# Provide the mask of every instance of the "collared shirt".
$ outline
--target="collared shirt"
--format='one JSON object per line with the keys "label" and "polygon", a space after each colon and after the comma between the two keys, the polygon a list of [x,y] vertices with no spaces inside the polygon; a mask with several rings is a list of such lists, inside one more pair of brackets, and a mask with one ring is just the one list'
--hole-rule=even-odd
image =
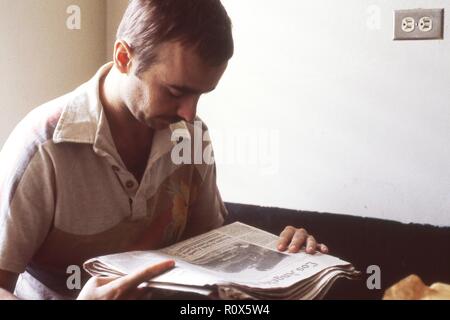
{"label": "collared shirt", "polygon": [[[173,132],[183,130],[189,145],[195,130],[192,124],[180,122],[164,130],[155,131],[152,148],[145,171],[140,184],[127,169],[117,152],[99,96],[99,81],[113,66],[109,63],[101,68],[93,79],[66,95],[36,108],[18,125],[4,146],[0,156],[0,269],[20,274],[15,293],[21,298],[46,299],[73,297],[78,293],[67,288],[68,268],[72,266],[81,267],[84,261],[95,256],[132,250],[146,250],[157,249],[174,243],[182,239],[208,231],[222,224],[226,211],[216,185],[215,164],[176,164],[172,159],[172,151],[179,141],[173,141]],[[202,148],[211,148],[208,142]]]}

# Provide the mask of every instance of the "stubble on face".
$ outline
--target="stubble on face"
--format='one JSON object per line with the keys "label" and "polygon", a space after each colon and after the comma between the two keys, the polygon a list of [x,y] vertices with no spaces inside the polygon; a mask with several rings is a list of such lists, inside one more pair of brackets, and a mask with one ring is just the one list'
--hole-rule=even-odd
{"label": "stubble on face", "polygon": [[[182,116],[180,109],[186,102],[190,103],[195,110],[198,100],[202,94],[213,90],[217,85],[227,66],[227,63],[217,67],[212,67],[207,65],[202,61],[193,48],[186,48],[181,44],[176,42],[163,44],[158,50],[158,57],[157,61],[139,76],[133,74],[129,80],[128,87],[124,93],[126,103],[129,110],[137,120],[156,130],[164,130],[172,124],[185,120]],[[171,95],[169,87],[173,86],[192,88],[194,92],[186,93],[181,97],[175,97]]]}

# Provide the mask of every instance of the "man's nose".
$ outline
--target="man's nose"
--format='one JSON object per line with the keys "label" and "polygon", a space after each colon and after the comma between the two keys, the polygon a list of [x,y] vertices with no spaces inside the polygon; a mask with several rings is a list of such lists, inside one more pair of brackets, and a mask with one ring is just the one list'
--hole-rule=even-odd
{"label": "man's nose", "polygon": [[183,101],[178,110],[178,116],[180,117],[187,122],[193,122],[195,119],[197,110],[197,106],[199,98],[200,97],[193,97],[195,98],[190,98]]}

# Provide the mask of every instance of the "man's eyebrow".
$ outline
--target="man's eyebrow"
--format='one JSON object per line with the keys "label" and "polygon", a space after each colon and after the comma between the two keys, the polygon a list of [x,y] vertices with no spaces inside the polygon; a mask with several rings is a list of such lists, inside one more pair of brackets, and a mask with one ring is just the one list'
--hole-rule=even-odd
{"label": "man's eyebrow", "polygon": [[210,89],[205,91],[198,90],[187,86],[171,85],[169,85],[167,86],[171,88],[186,94],[199,94],[208,93],[215,90],[215,88]]}

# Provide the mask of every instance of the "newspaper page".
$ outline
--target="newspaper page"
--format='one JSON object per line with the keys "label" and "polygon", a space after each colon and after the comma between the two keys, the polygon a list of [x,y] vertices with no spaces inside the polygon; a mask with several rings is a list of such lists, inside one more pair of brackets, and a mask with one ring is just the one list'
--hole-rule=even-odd
{"label": "newspaper page", "polygon": [[[175,284],[200,289],[207,287],[233,285],[245,289],[278,289],[292,287],[302,280],[304,286],[322,287],[324,282],[313,284],[315,275],[325,272],[327,268],[337,267],[344,269],[350,267],[349,263],[332,256],[318,253],[312,255],[301,252],[293,254],[278,251],[276,247],[279,237],[272,234],[244,224],[237,222],[231,224],[157,251],[128,252],[91,259],[85,263],[85,269],[93,275],[109,274],[115,275],[128,274],[150,265],[158,263],[168,259],[173,259],[177,262],[175,268],[153,279],[151,283]],[[300,286],[295,288],[300,291]]]}
{"label": "newspaper page", "polygon": [[280,252],[276,249],[277,236],[250,226],[237,222],[160,250],[160,252],[187,262],[204,270],[203,274],[207,274],[225,281],[243,286],[263,288],[284,288],[311,277],[327,268],[335,266],[346,266],[350,264],[332,256],[318,253],[310,255],[303,252],[292,254]]}
{"label": "newspaper page", "polygon": [[156,251],[134,251],[99,257],[89,260],[84,263],[85,270],[94,276],[120,276],[136,272],[146,267],[157,264],[169,259],[174,259],[177,265],[172,269],[159,276],[152,279],[152,283],[174,284],[201,288],[207,286],[212,286],[222,281],[213,276],[195,270],[185,262],[172,257],[167,256]]}

